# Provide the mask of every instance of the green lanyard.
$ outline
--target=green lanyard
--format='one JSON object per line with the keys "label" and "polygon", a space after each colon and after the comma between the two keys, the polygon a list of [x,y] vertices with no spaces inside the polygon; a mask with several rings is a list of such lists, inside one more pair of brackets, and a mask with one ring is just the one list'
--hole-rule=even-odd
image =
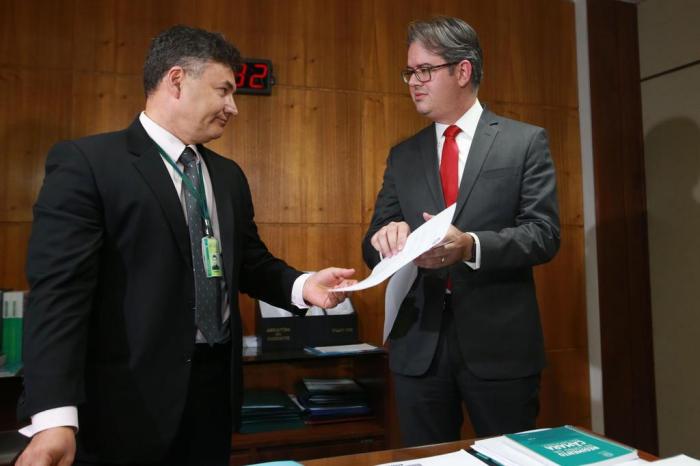
{"label": "green lanyard", "polygon": [[211,220],[207,206],[205,187],[201,167],[198,163],[198,172],[200,183],[200,189],[196,189],[189,178],[189,177],[184,174],[177,165],[157,143],[156,143],[159,153],[164,160],[173,167],[181,178],[186,188],[198,201],[202,217],[204,221],[206,236],[213,236],[213,232],[211,224]]}

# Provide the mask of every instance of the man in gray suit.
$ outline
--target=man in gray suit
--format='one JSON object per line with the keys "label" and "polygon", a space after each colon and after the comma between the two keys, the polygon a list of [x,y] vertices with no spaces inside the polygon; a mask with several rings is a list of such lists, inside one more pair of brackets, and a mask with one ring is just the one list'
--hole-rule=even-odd
{"label": "man in gray suit", "polygon": [[390,366],[394,376],[402,440],[408,446],[456,440],[460,437],[463,401],[477,436],[494,435],[534,428],[539,408],[540,373],[545,364],[543,339],[531,267],[551,260],[559,248],[560,237],[555,174],[544,129],[501,117],[483,108],[477,97],[482,74],[482,53],[476,32],[463,20],[441,17],[413,23],[409,26],[407,68],[401,73],[418,111],[435,122],[391,150],[372,221],[363,243],[363,255],[370,268],[401,250],[409,233],[431,216],[456,202],[456,213],[444,244],[415,259],[419,274],[403,302],[390,337]]}

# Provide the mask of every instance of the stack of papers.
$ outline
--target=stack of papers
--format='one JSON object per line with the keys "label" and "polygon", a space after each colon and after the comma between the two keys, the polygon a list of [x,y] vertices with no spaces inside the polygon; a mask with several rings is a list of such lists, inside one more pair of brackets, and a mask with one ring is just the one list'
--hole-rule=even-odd
{"label": "stack of papers", "polygon": [[685,455],[678,455],[673,457],[661,460],[654,462],[655,465],[672,466],[696,466],[700,465],[700,461],[692,458]]}
{"label": "stack of papers", "polygon": [[338,422],[369,415],[368,395],[365,389],[352,379],[344,378],[321,379],[317,378],[304,378],[297,385],[297,399],[306,411],[305,422],[311,424],[325,422]]}
{"label": "stack of papers", "polygon": [[304,426],[301,416],[301,410],[289,397],[286,393],[280,390],[259,389],[245,390],[241,418],[241,433],[250,433],[299,428]]}
{"label": "stack of papers", "polygon": [[358,344],[326,346],[306,347],[305,350],[310,353],[318,355],[332,355],[353,354],[371,352],[382,352],[383,350],[376,346],[366,343],[361,343]]}
{"label": "stack of papers", "polygon": [[458,451],[446,454],[403,461],[396,461],[379,465],[377,466],[483,466],[486,464],[463,450],[458,450]]}
{"label": "stack of papers", "polygon": [[570,426],[564,426],[555,428],[537,430],[476,441],[473,447],[476,451],[505,466],[582,466],[586,465],[605,466],[616,464],[633,464],[632,461],[638,461],[638,455],[636,450],[577,429]]}

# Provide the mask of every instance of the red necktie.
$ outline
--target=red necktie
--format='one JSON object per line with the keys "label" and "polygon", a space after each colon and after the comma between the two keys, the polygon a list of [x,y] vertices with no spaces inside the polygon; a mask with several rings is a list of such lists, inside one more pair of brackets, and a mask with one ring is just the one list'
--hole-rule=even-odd
{"label": "red necktie", "polygon": [[461,130],[457,125],[450,125],[444,132],[445,139],[443,144],[440,168],[441,183],[446,208],[456,202],[458,193],[458,156],[459,150],[455,138]]}

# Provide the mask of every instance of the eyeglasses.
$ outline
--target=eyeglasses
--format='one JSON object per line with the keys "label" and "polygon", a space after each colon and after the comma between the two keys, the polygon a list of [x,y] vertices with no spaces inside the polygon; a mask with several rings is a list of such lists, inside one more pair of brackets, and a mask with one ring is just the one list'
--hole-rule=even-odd
{"label": "eyeglasses", "polygon": [[415,75],[417,80],[422,83],[430,81],[432,78],[431,72],[445,67],[455,65],[459,63],[459,61],[433,66],[429,65],[424,65],[417,68],[407,68],[401,71],[401,75],[404,82],[408,84],[410,80],[412,75]]}

